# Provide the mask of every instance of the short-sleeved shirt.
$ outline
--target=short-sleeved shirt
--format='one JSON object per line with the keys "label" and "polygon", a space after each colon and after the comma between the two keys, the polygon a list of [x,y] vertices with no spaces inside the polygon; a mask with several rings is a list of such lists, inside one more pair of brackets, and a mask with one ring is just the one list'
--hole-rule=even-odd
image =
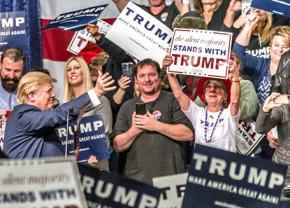
{"label": "short-sleeved shirt", "polygon": [[[191,121],[196,131],[195,138],[196,143],[216,148],[232,152],[236,152],[235,138],[239,122],[239,115],[232,117],[230,111],[229,107],[225,108],[221,111],[217,112],[208,112],[207,121],[206,120],[206,108],[197,106],[194,102],[191,101],[188,111],[184,111],[186,115]],[[205,123],[208,123],[207,131],[205,135]]]}
{"label": "short-sleeved shirt", "polygon": [[[152,184],[152,178],[155,177],[181,173],[186,171],[186,158],[184,146],[185,142],[177,141],[157,132],[151,131],[144,131],[137,137],[129,149],[121,153],[121,157],[124,158],[124,167],[122,172],[125,176],[147,183]],[[176,99],[171,92],[161,91],[159,96],[154,102],[146,103],[146,107],[155,117],[155,118],[162,122],[172,124],[182,124],[188,127],[193,131],[193,128],[189,120],[182,111]],[[132,115],[135,110],[135,104],[138,102],[142,102],[140,98],[134,98],[123,104],[117,117],[117,121],[114,129],[116,134],[120,134],[125,132],[132,126]]]}

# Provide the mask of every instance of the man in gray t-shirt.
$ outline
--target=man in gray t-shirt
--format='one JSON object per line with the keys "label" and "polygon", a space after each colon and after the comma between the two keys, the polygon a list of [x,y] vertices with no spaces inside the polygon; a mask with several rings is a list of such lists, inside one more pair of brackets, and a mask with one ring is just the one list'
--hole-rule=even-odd
{"label": "man in gray t-shirt", "polygon": [[[179,105],[173,94],[169,92],[161,91],[160,86],[160,68],[157,62],[150,59],[144,59],[135,66],[135,79],[140,91],[140,97],[133,98],[124,104],[121,108],[118,114],[115,126],[115,131],[116,135],[113,140],[113,145],[116,151],[121,152],[121,157],[124,156],[124,164],[122,174],[126,176],[152,185],[152,178],[162,176],[186,172],[186,159],[184,145],[184,141],[193,141],[193,128],[190,122],[181,110]],[[136,103],[145,103],[146,107],[147,113],[143,115],[136,115],[135,108]]]}

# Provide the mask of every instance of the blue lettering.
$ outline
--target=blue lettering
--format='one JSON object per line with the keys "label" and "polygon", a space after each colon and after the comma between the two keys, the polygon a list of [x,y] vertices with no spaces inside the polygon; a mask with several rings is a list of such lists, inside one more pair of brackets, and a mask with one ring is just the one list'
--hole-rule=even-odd
{"label": "blue lettering", "polygon": [[205,48],[205,53],[208,54],[212,54],[213,49],[211,48]]}
{"label": "blue lettering", "polygon": [[166,33],[162,33],[162,31],[159,27],[155,33],[155,35],[163,40],[165,40],[167,38],[168,34]]}
{"label": "blue lettering", "polygon": [[148,25],[151,23],[148,21],[147,21],[144,26],[145,26],[146,29],[150,31],[152,31],[154,29],[155,25],[153,23],[149,29]]}
{"label": "blue lettering", "polygon": [[205,53],[208,54],[224,55],[226,55],[226,52],[228,51],[219,49],[208,48],[205,48]]}
{"label": "blue lettering", "polygon": [[144,19],[141,15],[137,14],[133,20],[135,21],[139,21],[138,22],[140,25],[141,23]]}
{"label": "blue lettering", "polygon": [[130,13],[134,13],[134,11],[128,7],[125,9],[127,9],[126,16],[129,16]]}

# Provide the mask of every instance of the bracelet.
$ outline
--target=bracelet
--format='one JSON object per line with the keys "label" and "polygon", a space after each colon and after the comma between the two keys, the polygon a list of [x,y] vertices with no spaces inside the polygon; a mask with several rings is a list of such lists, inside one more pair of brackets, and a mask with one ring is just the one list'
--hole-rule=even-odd
{"label": "bracelet", "polygon": [[234,82],[238,82],[238,84],[241,80],[241,77],[237,77],[239,78],[232,78],[231,81]]}

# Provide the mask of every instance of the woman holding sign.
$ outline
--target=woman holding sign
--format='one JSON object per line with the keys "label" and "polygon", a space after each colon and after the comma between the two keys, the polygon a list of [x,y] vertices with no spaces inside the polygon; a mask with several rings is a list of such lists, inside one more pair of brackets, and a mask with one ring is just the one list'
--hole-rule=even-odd
{"label": "woman holding sign", "polygon": [[[83,58],[76,56],[77,57],[72,57],[67,60],[65,67],[64,86],[64,95],[63,102],[67,102],[79,97],[83,94],[89,89],[93,87],[88,66]],[[109,100],[104,96],[99,97],[100,103],[97,107],[84,114],[84,116],[90,116],[98,114],[101,114],[104,120],[106,139],[112,131],[112,114]],[[98,168],[108,170],[108,160],[101,161],[103,162],[98,162],[96,157],[92,156],[89,160],[89,164],[96,166]]]}
{"label": "woman holding sign", "polygon": [[[197,85],[197,92],[201,100],[206,103],[206,107],[200,107],[193,102],[182,90],[179,83],[174,74],[168,74],[168,79],[173,93],[185,114],[190,120],[195,129],[195,133],[196,143],[197,143],[233,152],[236,152],[235,140],[236,132],[240,115],[239,114],[240,84],[240,65],[238,60],[235,56],[235,59],[230,61],[231,81],[227,80],[207,78],[201,78]],[[169,66],[172,62],[172,58],[167,55],[163,61],[163,66]]]}

